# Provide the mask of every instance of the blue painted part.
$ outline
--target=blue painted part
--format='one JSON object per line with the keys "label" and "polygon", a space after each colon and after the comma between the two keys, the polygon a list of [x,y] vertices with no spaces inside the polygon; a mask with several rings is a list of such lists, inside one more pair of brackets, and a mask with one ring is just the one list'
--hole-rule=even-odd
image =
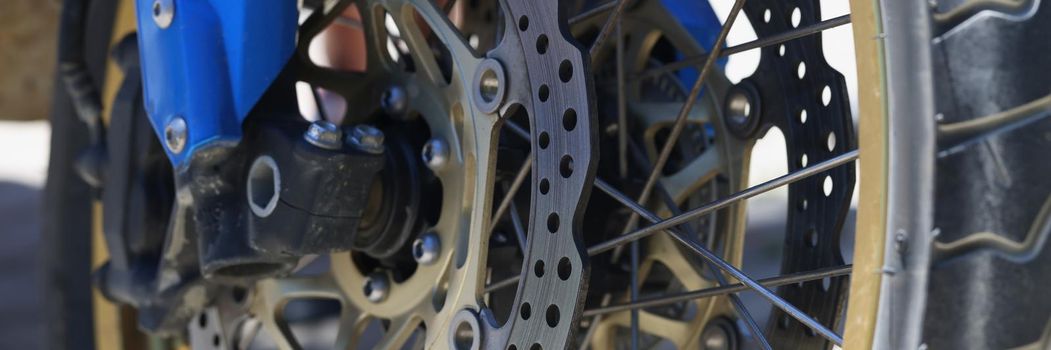
{"label": "blue painted part", "polygon": [[170,27],[161,30],[152,19],[152,0],[137,0],[138,37],[145,90],[145,106],[154,130],[163,141],[164,126],[175,117],[183,117],[188,125],[188,143],[179,154],[167,153],[174,166],[179,167],[201,146],[218,141],[238,141],[241,136],[241,124],[249,112],[286,64],[294,50],[298,23],[296,1],[286,0],[174,0],[175,14]]}
{"label": "blue painted part", "polygon": [[[665,6],[704,49],[710,50],[715,42],[721,29],[721,24],[709,2],[705,0],[661,0]],[[699,70],[694,68],[687,68],[679,71],[678,75],[683,84],[688,88],[694,84],[699,75]],[[720,68],[725,68],[727,58],[721,58],[716,62]]]}

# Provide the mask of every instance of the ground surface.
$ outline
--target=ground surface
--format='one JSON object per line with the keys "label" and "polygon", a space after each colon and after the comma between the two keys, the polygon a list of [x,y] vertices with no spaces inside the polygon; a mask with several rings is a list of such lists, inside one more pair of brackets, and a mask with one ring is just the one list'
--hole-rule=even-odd
{"label": "ground surface", "polygon": [[46,122],[0,122],[0,349],[38,349],[43,347],[44,323],[43,314],[40,310],[42,303],[41,283],[38,256],[40,229],[41,191],[45,176],[50,128]]}

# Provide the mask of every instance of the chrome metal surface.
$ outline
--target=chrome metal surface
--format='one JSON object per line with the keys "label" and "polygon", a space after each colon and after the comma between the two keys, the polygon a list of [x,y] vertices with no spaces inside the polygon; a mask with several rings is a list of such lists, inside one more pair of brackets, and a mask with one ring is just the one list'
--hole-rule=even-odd
{"label": "chrome metal surface", "polygon": [[420,264],[433,264],[437,259],[441,250],[441,242],[439,237],[432,232],[428,232],[421,235],[412,243],[412,253],[415,261]]}
{"label": "chrome metal surface", "polygon": [[408,95],[404,88],[400,86],[392,86],[385,91],[381,98],[381,106],[387,114],[396,117],[402,117],[406,112],[409,104],[408,101]]}
{"label": "chrome metal surface", "polygon": [[389,293],[389,289],[391,288],[389,280],[385,272],[375,272],[367,277],[364,281],[362,288],[363,293],[370,302],[377,303],[384,301],[387,297]]}
{"label": "chrome metal surface", "polygon": [[475,89],[474,100],[480,110],[486,113],[494,113],[499,109],[504,100],[506,92],[506,79],[503,67],[499,62],[493,59],[486,59],[481,62],[477,69],[474,80],[475,82]]}
{"label": "chrome metal surface", "polygon": [[182,117],[173,117],[168,123],[165,128],[164,137],[166,147],[173,153],[181,153],[185,147],[188,139],[188,127],[185,121]]}
{"label": "chrome metal surface", "polygon": [[304,134],[304,139],[309,143],[320,148],[334,150],[341,148],[343,135],[342,130],[336,125],[327,121],[322,120],[312,122],[308,129]]}
{"label": "chrome metal surface", "polygon": [[449,152],[449,147],[445,141],[439,138],[431,138],[424,146],[421,152],[422,159],[425,165],[433,171],[441,170],[448,162]]}
{"label": "chrome metal surface", "polygon": [[347,142],[357,148],[363,151],[376,154],[383,153],[384,149],[384,135],[382,131],[377,128],[370,125],[360,124],[354,127],[351,133],[348,137]]}
{"label": "chrome metal surface", "polygon": [[174,0],[154,0],[151,10],[154,23],[161,29],[165,29],[169,27],[174,19],[175,9]]}

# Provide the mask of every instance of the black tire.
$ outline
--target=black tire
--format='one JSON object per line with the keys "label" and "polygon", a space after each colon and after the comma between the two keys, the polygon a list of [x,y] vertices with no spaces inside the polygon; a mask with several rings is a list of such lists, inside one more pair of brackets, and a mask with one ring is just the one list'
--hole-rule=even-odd
{"label": "black tire", "polygon": [[[44,343],[48,349],[93,349],[95,344],[92,305],[91,264],[92,203],[95,191],[80,178],[74,168],[74,163],[80,153],[88,147],[89,139],[85,125],[76,115],[70,98],[60,77],[56,77],[50,119],[52,129],[48,175],[43,200],[41,254],[44,312],[47,325]],[[59,36],[82,35],[85,43],[84,53],[87,69],[98,90],[102,88],[117,0],[87,0],[85,27],[78,31],[67,30]],[[62,15],[66,16],[71,2],[82,2],[77,0],[65,0]]]}

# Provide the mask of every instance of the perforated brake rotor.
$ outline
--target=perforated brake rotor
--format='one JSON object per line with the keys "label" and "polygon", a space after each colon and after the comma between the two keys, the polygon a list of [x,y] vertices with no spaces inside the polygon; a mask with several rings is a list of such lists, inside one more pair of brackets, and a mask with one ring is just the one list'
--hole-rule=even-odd
{"label": "perforated brake rotor", "polygon": [[[722,186],[723,194],[741,191],[747,183],[747,165],[753,142],[769,128],[776,125],[785,135],[789,170],[794,171],[853,149],[854,136],[843,77],[824,61],[820,34],[814,34],[782,44],[763,48],[759,67],[752,76],[732,88],[718,72],[709,77],[705,91],[690,115],[689,123],[710,123],[715,132],[715,150],[708,150],[659,180],[680,206],[718,173],[730,181]],[[842,167],[789,186],[789,224],[785,234],[783,273],[806,271],[843,264],[839,241],[854,182],[854,168]],[[680,27],[659,1],[642,1],[628,8],[622,18],[625,64],[628,74],[646,70],[658,40],[663,40],[683,57],[701,57],[704,50]],[[643,334],[664,339],[682,349],[697,346],[698,337],[708,322],[720,315],[734,317],[727,298],[709,298],[694,301],[698,311],[694,314],[670,317],[641,309],[639,313],[639,328]],[[654,263],[663,264],[688,291],[716,285],[702,270],[703,264],[661,234],[647,239],[639,267],[639,279],[644,282]],[[796,1],[779,3],[748,1],[743,9],[761,39],[820,21],[820,5],[815,1]],[[845,294],[845,277],[795,284],[779,288],[779,294],[830,327],[835,325],[842,312],[842,301]],[[681,103],[649,103],[638,94],[640,81],[628,81],[629,118],[636,120],[631,132],[639,133],[652,160],[659,146],[653,142],[653,126],[672,123]],[[763,334],[779,348],[818,348],[829,346],[826,341],[776,308]],[[711,249],[721,249],[725,260],[740,266],[744,239],[744,205],[724,211],[718,217],[722,225],[716,232],[724,243],[705,242]],[[611,348],[626,341],[630,313],[623,311],[602,319],[591,341],[594,348]],[[741,127],[727,123],[728,96],[743,92],[753,94],[751,126]],[[663,216],[668,216],[667,208],[657,200],[648,205]],[[627,302],[626,291],[616,291]],[[605,55],[612,56],[614,50],[606,50]],[[598,82],[604,87],[612,82]]]}
{"label": "perforated brake rotor", "polygon": [[[283,348],[298,347],[281,310],[291,300],[308,297],[335,299],[343,305],[337,347],[354,347],[372,320],[382,320],[385,327],[377,348],[399,348],[419,329],[426,329],[418,344],[430,348],[481,349],[502,348],[519,349],[564,348],[576,325],[572,321],[584,297],[587,261],[580,238],[579,216],[586,202],[594,171],[592,141],[593,100],[584,53],[561,28],[558,0],[499,2],[503,36],[489,52],[477,52],[466,37],[432,1],[392,0],[356,0],[368,48],[368,68],[360,73],[334,71],[314,65],[300,49],[299,68],[309,82],[345,97],[350,107],[344,117],[350,122],[365,120],[381,98],[380,91],[395,85],[407,92],[408,110],[418,112],[430,129],[431,137],[444,140],[448,147],[445,164],[432,170],[443,186],[439,220],[427,229],[441,239],[441,249],[432,263],[418,265],[412,275],[398,281],[391,275],[375,276],[357,266],[350,252],[331,255],[331,270],[320,275],[266,280],[255,285],[249,309]],[[483,302],[492,208],[495,165],[501,118],[520,111],[528,115],[534,154],[528,244],[516,299],[509,320],[501,324]],[[389,23],[394,22],[413,69],[406,72],[405,63],[386,55]],[[452,65],[446,70],[435,58],[427,36],[432,34],[448,53]],[[344,11],[351,2],[342,2],[307,20],[321,23]],[[387,282],[383,298],[370,298],[366,283],[377,278]]]}
{"label": "perforated brake rotor", "polygon": [[[710,76],[706,91],[688,115],[687,122],[696,133],[711,133],[714,144],[708,145],[708,135],[680,141],[685,146],[702,148],[698,153],[683,155],[678,165],[659,179],[660,183],[676,203],[687,206],[693,201],[707,202],[744,188],[747,184],[748,151],[752,143],[732,137],[720,121],[722,98],[732,84],[720,74]],[[621,20],[625,69],[627,74],[636,74],[661,63],[654,62],[657,51],[671,49],[686,56],[699,56],[706,51],[659,0],[641,0],[625,10]],[[655,159],[662,143],[657,140],[660,132],[671,127],[682,105],[686,92],[682,82],[673,73],[654,78],[632,79],[626,83],[627,106],[631,137],[637,139],[649,159]],[[695,313],[672,315],[644,309],[639,311],[640,333],[666,341],[680,349],[697,348],[705,326],[715,319],[734,315],[726,297],[716,297],[693,300],[679,307],[693,309]],[[639,269],[639,281],[648,281],[659,264],[673,278],[678,290],[698,290],[717,286],[699,259],[680,248],[679,244],[665,234],[658,234],[643,240]],[[708,219],[714,225],[705,230],[704,244],[718,250],[723,258],[738,265],[742,260],[744,224],[744,206],[719,212]],[[590,327],[596,328],[588,341],[592,349],[613,349],[627,340],[626,331],[630,325],[630,313],[625,311],[607,315]],[[606,16],[597,16],[575,24],[573,28],[575,34],[582,36],[600,26],[607,20]],[[614,76],[596,82],[606,102],[616,100],[615,92],[609,92],[615,84]],[[610,44],[607,49],[599,52],[596,60],[612,68],[615,58],[614,44]],[[650,207],[663,218],[673,214],[659,200],[652,200]],[[619,296],[614,302],[628,302],[626,291],[612,291]],[[603,149],[604,153],[617,153],[615,149]]]}

